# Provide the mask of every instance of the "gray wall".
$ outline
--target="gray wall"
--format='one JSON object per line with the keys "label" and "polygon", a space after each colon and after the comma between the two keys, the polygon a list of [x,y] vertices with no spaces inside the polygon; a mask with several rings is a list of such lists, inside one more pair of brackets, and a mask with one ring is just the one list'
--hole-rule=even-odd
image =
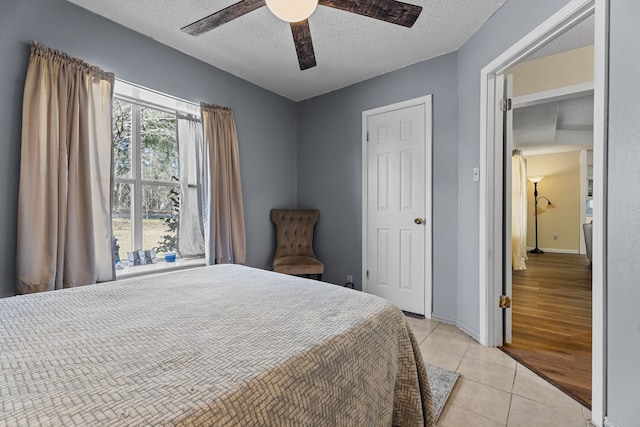
{"label": "gray wall", "polygon": [[284,205],[295,205],[296,153],[296,103],[226,73],[76,6],[63,0],[3,0],[0,12],[0,125],[2,132],[0,143],[3,154],[0,158],[0,193],[4,199],[0,206],[0,251],[0,296],[14,295],[15,291],[15,253],[20,145],[22,93],[29,54],[29,40],[37,40],[48,47],[58,49],[115,73],[117,77],[194,102],[202,101],[232,107],[237,123],[245,208],[248,250],[247,265],[269,268],[276,235],[268,216],[271,208]]}
{"label": "gray wall", "polygon": [[610,0],[610,60],[608,168],[608,216],[607,311],[608,315],[607,334],[607,386],[608,418],[620,426],[636,426],[640,421],[640,369],[638,365],[640,350],[640,224],[638,217],[640,206],[638,195],[640,191],[640,145],[638,141],[640,133],[640,80],[639,76],[640,62],[637,46],[640,35],[638,20],[640,16],[640,3],[636,0]]}
{"label": "gray wall", "polygon": [[433,93],[434,120],[433,159],[433,244],[435,249],[433,254],[434,314],[443,319],[456,321],[456,254],[457,226],[455,217],[457,213],[457,145],[456,54],[452,53],[402,69],[340,90],[299,103],[298,114],[298,205],[302,208],[316,208],[320,210],[320,220],[316,230],[315,245],[317,255],[326,265],[325,279],[335,283],[344,284],[346,274],[353,274],[356,286],[361,289],[362,166],[361,162],[362,142],[361,127],[363,111]]}
{"label": "gray wall", "polygon": [[[479,240],[479,184],[472,181],[472,169],[479,165],[480,103],[480,71],[485,66],[566,4],[568,0],[508,0],[492,17],[458,52],[458,146],[459,155],[458,160],[458,259],[463,261],[458,262],[457,325],[478,339],[479,335],[479,260],[478,256]],[[481,166],[481,174],[485,172]]]}

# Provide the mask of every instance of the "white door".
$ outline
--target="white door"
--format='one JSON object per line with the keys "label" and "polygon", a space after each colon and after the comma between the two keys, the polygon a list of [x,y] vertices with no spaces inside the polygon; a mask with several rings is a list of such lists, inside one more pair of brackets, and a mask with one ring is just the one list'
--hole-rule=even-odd
{"label": "white door", "polygon": [[[504,146],[504,174],[505,178],[504,187],[505,200],[503,218],[505,228],[504,237],[504,264],[503,294],[512,300],[512,207],[511,195],[512,193],[512,151],[514,147],[513,134],[513,110],[511,104],[511,100],[513,97],[513,75],[501,76],[497,77],[497,82],[503,81],[504,99],[508,100],[507,108],[503,108],[504,132],[503,136]],[[512,309],[510,305],[508,308],[504,308],[504,324],[503,339],[504,343],[512,343]]]}
{"label": "white door", "polygon": [[496,254],[502,254],[493,258],[493,264],[492,269],[496,274],[492,281],[499,287],[495,292],[499,294],[488,306],[497,322],[502,323],[502,329],[495,328],[493,341],[497,346],[512,342],[512,308],[500,308],[500,294],[512,298],[512,245],[511,236],[512,232],[511,209],[511,177],[512,171],[511,160],[513,145],[513,113],[511,104],[513,85],[511,75],[497,74],[495,78],[495,97],[497,101],[493,108],[492,113],[495,122],[494,135],[496,141],[502,141],[502,146],[495,149],[495,157],[492,161],[496,166],[496,172],[493,178],[493,193],[502,200],[501,209],[494,209],[494,217],[491,221],[490,246],[494,248]]}
{"label": "white door", "polygon": [[426,97],[411,105],[404,103],[370,111],[366,118],[366,193],[365,198],[366,222],[366,248],[362,251],[365,259],[364,290],[388,300],[406,312],[431,316],[431,230],[430,197],[431,167],[430,163],[431,141],[431,97]]}

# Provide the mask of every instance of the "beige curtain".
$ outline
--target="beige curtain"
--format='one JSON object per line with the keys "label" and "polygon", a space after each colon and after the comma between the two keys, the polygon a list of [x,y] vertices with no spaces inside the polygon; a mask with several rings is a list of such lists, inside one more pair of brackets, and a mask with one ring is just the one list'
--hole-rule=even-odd
{"label": "beige curtain", "polygon": [[512,157],[512,211],[511,215],[512,227],[512,270],[526,270],[526,266],[527,254],[526,250],[527,230],[527,182],[526,165],[522,155],[519,150],[514,150]]}
{"label": "beige curtain", "polygon": [[204,147],[204,170],[208,172],[208,178],[203,187],[204,195],[203,220],[205,239],[205,256],[208,264],[237,263],[244,263],[246,259],[246,242],[239,159],[237,136],[233,113],[230,109],[201,103],[201,113],[203,129]]}
{"label": "beige curtain", "polygon": [[114,274],[111,246],[111,105],[114,76],[63,53],[45,49],[35,41],[32,45],[24,92],[20,182],[18,208],[17,277],[17,293],[26,293],[58,289],[113,280]]}

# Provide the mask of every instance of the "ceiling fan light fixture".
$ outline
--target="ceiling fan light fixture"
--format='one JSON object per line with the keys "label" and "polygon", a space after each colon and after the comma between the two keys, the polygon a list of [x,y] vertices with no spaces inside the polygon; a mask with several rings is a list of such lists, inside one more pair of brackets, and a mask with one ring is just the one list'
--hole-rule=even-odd
{"label": "ceiling fan light fixture", "polygon": [[266,0],[266,5],[273,14],[280,19],[287,22],[301,22],[308,18],[315,10],[319,0]]}

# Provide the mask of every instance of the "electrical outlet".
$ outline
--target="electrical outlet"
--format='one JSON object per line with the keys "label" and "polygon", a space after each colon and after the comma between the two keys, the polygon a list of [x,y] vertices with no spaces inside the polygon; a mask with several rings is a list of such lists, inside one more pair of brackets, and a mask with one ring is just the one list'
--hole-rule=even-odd
{"label": "electrical outlet", "polygon": [[554,234],[553,237],[554,240],[558,240],[558,235],[556,234]]}
{"label": "electrical outlet", "polygon": [[352,283],[353,281],[353,276],[349,274],[347,274],[346,277],[346,282],[348,283]]}

